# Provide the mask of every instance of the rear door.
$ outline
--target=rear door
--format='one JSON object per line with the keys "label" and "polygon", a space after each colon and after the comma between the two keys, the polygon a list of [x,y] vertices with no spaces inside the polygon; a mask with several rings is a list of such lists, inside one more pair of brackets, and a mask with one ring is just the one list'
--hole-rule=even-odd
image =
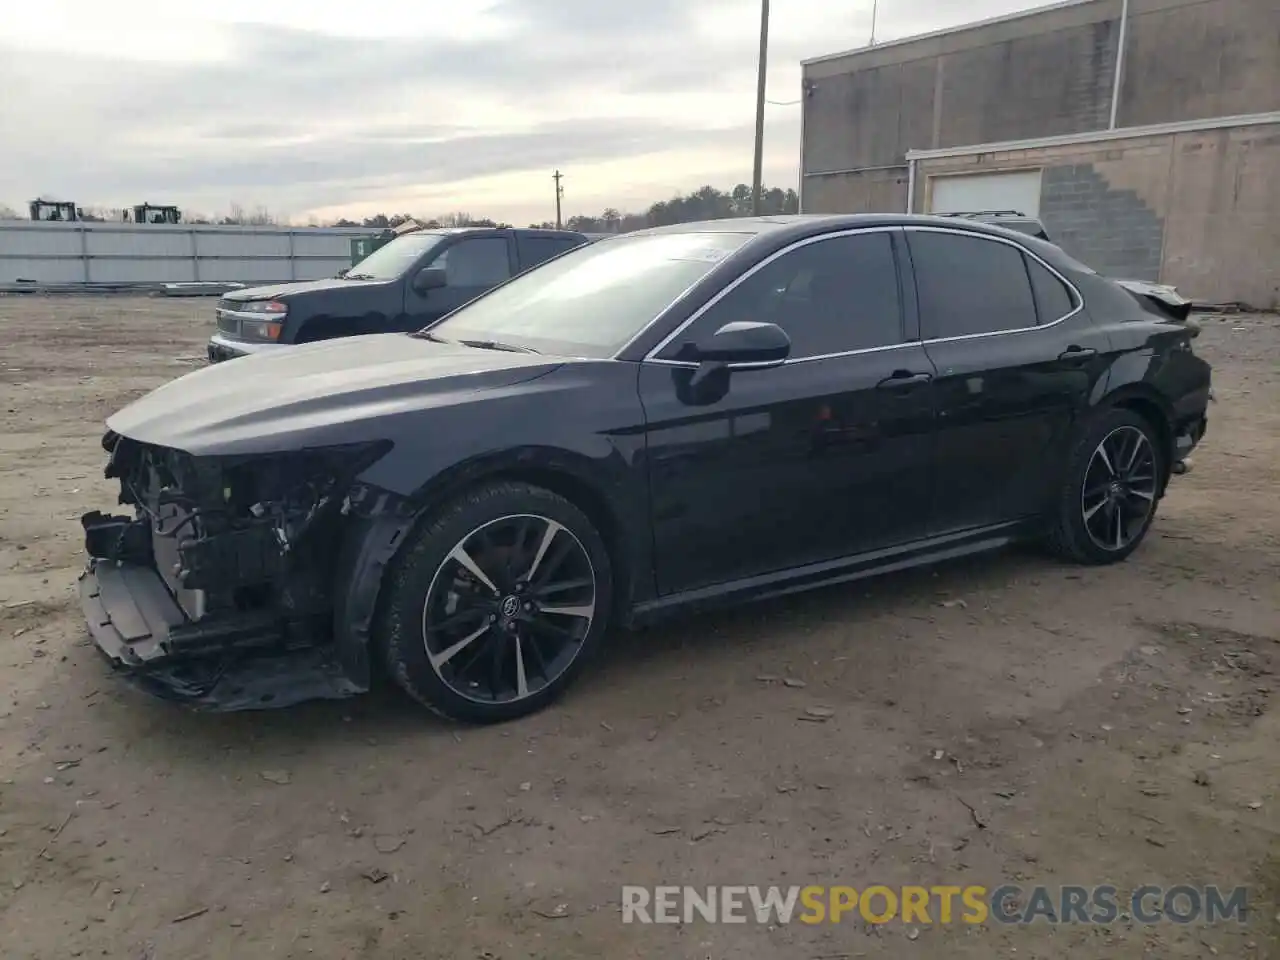
{"label": "rear door", "polygon": [[925,348],[937,371],[938,430],[936,440],[937,485],[932,509],[937,534],[987,526],[1041,513],[1061,476],[1072,428],[1107,366],[1108,340],[1083,311],[1077,292],[1045,263],[1005,238],[945,228],[907,227]]}
{"label": "rear door", "polygon": [[[930,487],[930,439],[933,415],[930,362],[908,326],[908,299],[897,269],[901,233],[883,228],[803,240],[747,274],[641,365],[639,388],[645,409],[658,589],[671,593],[840,558],[915,539],[926,529]],[[688,342],[699,342],[732,321],[762,321],[780,324],[792,339],[791,357],[781,367],[736,370],[700,389],[693,383],[699,365],[686,359]]]}
{"label": "rear door", "polygon": [[436,256],[427,267],[445,270],[446,286],[423,292],[414,291],[411,281],[406,286],[406,312],[408,316],[407,330],[418,330],[449,313],[512,276],[516,255],[513,241],[508,233],[492,233],[475,236],[467,235],[459,237]]}

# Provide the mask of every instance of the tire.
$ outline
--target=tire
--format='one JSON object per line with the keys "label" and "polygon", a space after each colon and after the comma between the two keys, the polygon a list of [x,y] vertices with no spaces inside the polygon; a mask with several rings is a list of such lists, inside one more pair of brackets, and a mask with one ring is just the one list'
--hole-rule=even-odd
{"label": "tire", "polygon": [[[1169,466],[1156,426],[1136,411],[1123,408],[1109,408],[1088,421],[1075,438],[1052,515],[1048,543],[1053,552],[1066,559],[1082,564],[1101,565],[1124,560],[1141,544],[1155,516]],[[1132,454],[1127,470],[1124,461]]]}
{"label": "tire", "polygon": [[527,483],[502,481],[478,485],[442,506],[419,525],[391,572],[379,633],[389,673],[411,697],[446,718],[473,723],[499,723],[536,712],[561,696],[600,645],[612,607],[612,567],[605,543],[585,513],[556,493]]}

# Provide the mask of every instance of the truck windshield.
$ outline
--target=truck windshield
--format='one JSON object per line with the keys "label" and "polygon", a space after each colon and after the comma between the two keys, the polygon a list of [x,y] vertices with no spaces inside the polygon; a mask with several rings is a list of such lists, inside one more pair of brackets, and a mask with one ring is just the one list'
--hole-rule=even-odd
{"label": "truck windshield", "polygon": [[403,234],[374,251],[350,269],[346,276],[351,279],[389,280],[401,277],[422,256],[439,243],[444,238],[442,234],[424,231]]}
{"label": "truck windshield", "polygon": [[752,234],[726,231],[624,235],[579,247],[501,285],[430,327],[431,336],[441,339],[492,342],[560,355],[608,359],[692,286],[751,238]]}

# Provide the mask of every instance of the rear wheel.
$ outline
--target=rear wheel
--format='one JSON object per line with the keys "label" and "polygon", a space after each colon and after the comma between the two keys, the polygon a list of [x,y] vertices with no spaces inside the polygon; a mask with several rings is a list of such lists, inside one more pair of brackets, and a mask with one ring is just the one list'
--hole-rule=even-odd
{"label": "rear wheel", "polygon": [[1146,418],[1131,410],[1116,408],[1101,414],[1082,431],[1071,454],[1056,507],[1049,542],[1060,555],[1081,563],[1104,564],[1125,559],[1141,543],[1153,521],[1167,466],[1158,434]]}
{"label": "rear wheel", "polygon": [[384,631],[389,671],[408,693],[438,713],[456,719],[479,723],[507,720],[536,711],[559,696],[580,670],[606,630],[611,603],[611,566],[604,542],[584,513],[554,492],[523,483],[501,482],[478,487],[445,506],[418,534],[393,576]]}

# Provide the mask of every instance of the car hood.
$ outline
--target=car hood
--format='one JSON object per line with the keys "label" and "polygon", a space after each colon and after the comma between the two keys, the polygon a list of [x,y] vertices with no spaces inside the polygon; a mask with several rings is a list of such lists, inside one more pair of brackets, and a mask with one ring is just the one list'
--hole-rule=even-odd
{"label": "car hood", "polygon": [[137,441],[182,450],[194,455],[267,453],[380,438],[378,420],[464,402],[532,380],[560,366],[563,360],[536,355],[474,348],[452,343],[440,343],[403,334],[382,334],[323,341],[212,365],[167,383],[107,418],[107,429]]}
{"label": "car hood", "polygon": [[392,281],[371,281],[349,280],[334,277],[308,281],[285,282],[238,289],[224,293],[221,299],[235,303],[273,299],[285,299],[294,295],[333,290],[348,290],[366,285],[387,283]]}

